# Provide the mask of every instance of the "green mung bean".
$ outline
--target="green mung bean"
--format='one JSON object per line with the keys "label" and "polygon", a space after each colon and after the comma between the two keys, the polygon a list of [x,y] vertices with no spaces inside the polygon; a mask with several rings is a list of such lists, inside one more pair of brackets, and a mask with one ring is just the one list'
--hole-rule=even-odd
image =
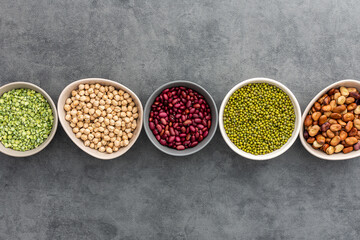
{"label": "green mung bean", "polygon": [[3,94],[0,98],[0,141],[6,148],[10,148],[19,151],[25,151],[33,149],[42,144],[48,137],[52,129],[54,120],[52,110],[49,104],[43,95],[31,89],[13,89]]}
{"label": "green mung bean", "polygon": [[282,147],[292,135],[295,125],[295,114],[293,105],[288,95],[276,86],[265,83],[257,83],[244,86],[234,92],[229,99],[224,111],[223,121],[226,133],[232,142],[240,149],[246,152],[256,155],[263,155],[274,151]]}

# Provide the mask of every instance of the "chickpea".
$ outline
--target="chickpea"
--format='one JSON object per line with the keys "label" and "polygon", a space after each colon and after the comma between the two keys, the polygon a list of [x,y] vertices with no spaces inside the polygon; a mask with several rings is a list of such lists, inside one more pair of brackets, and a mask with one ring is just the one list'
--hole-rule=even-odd
{"label": "chickpea", "polygon": [[129,142],[128,140],[124,140],[124,146],[126,146],[130,143]]}
{"label": "chickpea", "polygon": [[106,137],[105,135],[103,139],[106,141],[110,141],[110,137],[106,135]]}
{"label": "chickpea", "polygon": [[67,121],[71,121],[71,117],[68,113],[65,117],[65,118]]}
{"label": "chickpea", "polygon": [[111,149],[113,148],[109,147],[107,149],[106,147],[106,152],[110,154],[114,151]]}
{"label": "chickpea", "polygon": [[94,138],[94,135],[93,134],[89,134],[88,137],[88,138],[91,142]]}
{"label": "chickpea", "polygon": [[100,147],[99,150],[101,152],[105,152],[105,148],[104,147]]}
{"label": "chickpea", "polygon": [[67,98],[65,102],[67,105],[70,105],[72,102],[71,98]]}
{"label": "chickpea", "polygon": [[77,110],[76,109],[72,109],[74,110],[71,110],[70,114],[74,116],[77,114]]}
{"label": "chickpea", "polygon": [[95,133],[95,137],[98,138],[102,137],[101,136],[101,134],[102,133],[99,132]]}
{"label": "chickpea", "polygon": [[90,148],[94,149],[95,148],[95,144],[94,143],[90,143]]}
{"label": "chickpea", "polygon": [[76,133],[75,137],[76,135],[76,138],[79,138],[83,135],[81,134],[83,133],[80,132]]}
{"label": "chickpea", "polygon": [[90,141],[88,140],[87,139],[84,143],[85,146],[88,147],[90,146]]}
{"label": "chickpea", "polygon": [[67,104],[64,106],[64,110],[67,112],[71,110],[71,106]]}

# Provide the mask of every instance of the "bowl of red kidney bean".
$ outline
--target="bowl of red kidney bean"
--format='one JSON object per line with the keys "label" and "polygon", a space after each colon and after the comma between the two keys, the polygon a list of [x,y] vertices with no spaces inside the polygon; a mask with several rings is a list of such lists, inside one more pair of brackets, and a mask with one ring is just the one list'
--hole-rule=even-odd
{"label": "bowl of red kidney bean", "polygon": [[160,150],[170,155],[177,156],[184,156],[192,154],[202,149],[210,142],[216,131],[218,123],[218,114],[216,105],[210,94],[202,87],[196,83],[180,80],[182,81],[174,81],[163,85],[156,90],[149,98],[145,106],[144,113],[144,126],[146,134],[154,145]]}

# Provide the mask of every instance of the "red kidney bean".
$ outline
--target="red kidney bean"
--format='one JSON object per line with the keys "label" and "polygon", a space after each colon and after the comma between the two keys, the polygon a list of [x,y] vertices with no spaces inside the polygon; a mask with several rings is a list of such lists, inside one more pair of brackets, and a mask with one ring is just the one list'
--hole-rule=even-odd
{"label": "red kidney bean", "polygon": [[186,126],[191,124],[193,122],[190,120],[186,120],[183,122],[183,126],[184,124]]}
{"label": "red kidney bean", "polygon": [[162,112],[158,114],[160,118],[161,117],[167,117],[167,114],[164,112]]}
{"label": "red kidney bean", "polygon": [[173,88],[163,90],[161,94],[157,97],[151,107],[149,119],[149,126],[158,141],[163,145],[179,150],[183,150],[187,148],[194,147],[206,137],[211,127],[211,110],[208,104],[202,95],[191,89],[184,87],[171,87]]}
{"label": "red kidney bean", "polygon": [[179,145],[175,148],[178,150],[184,150],[186,148],[182,145]]}

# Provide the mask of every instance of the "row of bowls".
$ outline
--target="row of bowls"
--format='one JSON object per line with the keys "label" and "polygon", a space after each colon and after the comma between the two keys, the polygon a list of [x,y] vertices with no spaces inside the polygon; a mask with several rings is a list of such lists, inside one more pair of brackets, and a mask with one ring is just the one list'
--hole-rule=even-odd
{"label": "row of bowls", "polygon": [[[348,159],[360,156],[360,151],[346,154],[341,153],[330,155],[312,148],[306,141],[303,136],[303,125],[304,119],[316,100],[332,88],[337,88],[341,86],[360,88],[360,82],[355,80],[342,80],[331,85],[319,92],[309,104],[305,110],[302,119],[300,107],[296,98],[292,92],[282,84],[274,80],[266,78],[253,78],[242,82],[233,87],[227,94],[222,102],[218,116],[216,104],[210,94],[201,86],[192,82],[186,81],[176,81],[165,84],[160,87],[149,97],[144,111],[140,100],[135,93],[122,84],[110,80],[98,78],[89,78],[73,82],[66,87],[59,96],[57,108],[49,95],[41,88],[33,84],[25,82],[15,82],[0,87],[0,96],[4,93],[17,88],[27,88],[32,89],[42,94],[47,100],[51,106],[54,116],[54,121],[53,128],[49,136],[44,143],[35,149],[23,152],[17,151],[7,148],[0,144],[0,151],[8,155],[16,157],[24,157],[32,155],[42,150],[50,143],[54,136],[56,131],[59,119],[62,126],[69,137],[78,147],[90,155],[100,159],[106,160],[116,158],[122,155],[130,149],[140,134],[144,122],[145,131],[152,143],[160,150],[168,154],[175,156],[183,156],[195,153],[205,147],[211,140],[215,133],[219,120],[219,125],[220,131],[225,141],[232,150],[243,157],[254,160],[267,160],[278,156],[287,151],[295,141],[298,135],[304,147],[313,155],[320,158],[328,160],[341,160]],[[294,130],[289,140],[280,149],[264,155],[254,155],[243,151],[233,144],[226,134],[223,122],[223,113],[226,105],[231,95],[238,89],[251,83],[267,83],[276,86],[285,92],[290,98],[294,107],[296,117]],[[104,85],[111,85],[118,89],[122,89],[131,94],[139,112],[138,125],[131,140],[129,145],[112,154],[103,153],[85,146],[81,140],[76,138],[69,124],[65,119],[65,113],[64,108],[65,100],[71,95],[71,91],[77,88],[78,84],[84,84],[86,83],[90,84],[97,83]],[[164,89],[173,87],[175,86],[184,86],[192,89],[203,95],[210,107],[213,121],[207,137],[195,147],[186,149],[181,151],[169,148],[160,144],[156,139],[149,127],[148,123],[150,110],[151,106],[155,99]]]}

